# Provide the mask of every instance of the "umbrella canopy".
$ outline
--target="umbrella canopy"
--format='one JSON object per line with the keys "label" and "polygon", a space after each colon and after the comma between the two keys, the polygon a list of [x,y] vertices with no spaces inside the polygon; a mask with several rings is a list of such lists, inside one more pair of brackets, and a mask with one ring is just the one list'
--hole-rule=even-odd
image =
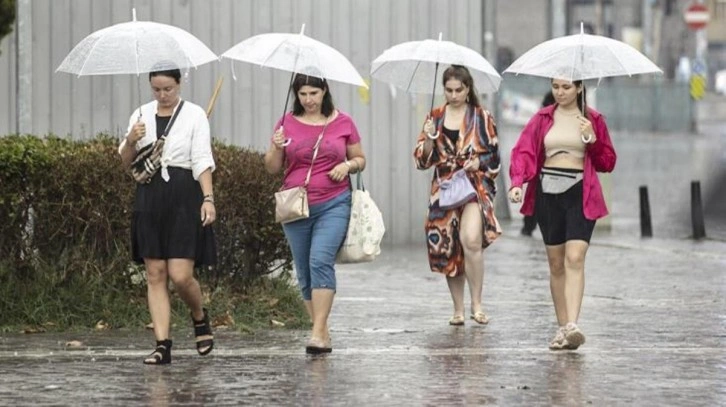
{"label": "umbrella canopy", "polygon": [[585,34],[581,25],[581,33],[550,40],[537,45],[526,52],[511,64],[503,73],[522,74],[573,81],[618,76],[629,76],[648,73],[662,73],[661,69],[637,50],[626,43],[602,36]]}
{"label": "umbrella canopy", "polygon": [[438,41],[429,39],[421,41],[414,41],[398,44],[386,50],[372,62],[371,73],[372,77],[413,93],[435,93],[435,89],[438,78],[439,64],[452,65],[462,65],[468,68],[473,78],[478,91],[487,93],[497,91],[502,79],[495,69],[484,57],[474,50],[449,41],[442,41],[440,32]]}
{"label": "umbrella canopy", "polygon": [[183,29],[169,25],[146,21],[137,21],[135,8],[133,12],[133,21],[114,25],[94,32],[77,44],[65,58],[56,71],[82,75],[140,74],[152,71],[177,68],[182,69],[195,67],[219,59],[204,43]]}
{"label": "umbrella canopy", "polygon": [[321,42],[304,35],[304,23],[299,34],[281,33],[270,33],[253,36],[237,44],[223,53],[220,57],[290,72],[325,78],[326,79],[366,87],[366,83],[350,61],[337,50]]}

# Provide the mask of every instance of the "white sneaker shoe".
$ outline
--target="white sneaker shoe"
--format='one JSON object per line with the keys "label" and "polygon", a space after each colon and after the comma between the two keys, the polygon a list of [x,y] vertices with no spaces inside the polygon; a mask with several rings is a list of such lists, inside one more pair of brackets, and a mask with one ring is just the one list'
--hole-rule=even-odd
{"label": "white sneaker shoe", "polygon": [[566,325],[565,330],[565,339],[567,343],[566,349],[576,349],[580,346],[585,343],[585,336],[576,324],[571,322]]}
{"label": "white sneaker shoe", "polygon": [[565,337],[566,333],[565,327],[559,327],[554,337],[551,341],[549,345],[549,350],[560,350],[565,349],[567,342]]}

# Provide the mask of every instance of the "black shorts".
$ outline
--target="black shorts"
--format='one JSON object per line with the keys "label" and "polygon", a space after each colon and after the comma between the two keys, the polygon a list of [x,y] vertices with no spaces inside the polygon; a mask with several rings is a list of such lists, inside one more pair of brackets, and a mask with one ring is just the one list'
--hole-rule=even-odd
{"label": "black shorts", "polygon": [[540,186],[537,191],[535,206],[535,213],[545,245],[559,245],[571,240],[582,240],[589,243],[595,226],[595,220],[589,220],[585,218],[583,208],[583,182],[580,181],[565,192],[558,194],[551,194],[543,193]]}

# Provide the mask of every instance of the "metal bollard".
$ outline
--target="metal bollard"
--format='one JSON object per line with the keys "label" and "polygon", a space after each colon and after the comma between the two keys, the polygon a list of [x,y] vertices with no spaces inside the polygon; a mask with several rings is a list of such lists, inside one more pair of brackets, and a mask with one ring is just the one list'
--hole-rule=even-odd
{"label": "metal bollard", "polygon": [[641,237],[652,237],[653,235],[651,217],[649,201],[647,186],[639,186],[640,204],[640,217]]}
{"label": "metal bollard", "polygon": [[693,231],[693,239],[701,239],[706,237],[703,207],[701,197],[700,181],[691,181],[691,215]]}

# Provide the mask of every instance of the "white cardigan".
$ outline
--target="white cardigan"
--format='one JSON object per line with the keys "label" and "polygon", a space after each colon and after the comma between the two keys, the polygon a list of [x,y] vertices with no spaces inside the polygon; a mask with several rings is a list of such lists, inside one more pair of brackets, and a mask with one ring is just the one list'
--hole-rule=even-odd
{"label": "white cardigan", "polygon": [[[199,175],[208,169],[215,170],[216,166],[212,155],[209,123],[205,111],[199,106],[186,100],[183,107],[171,128],[164,145],[161,160],[162,178],[168,182],[169,178],[167,167],[171,166],[192,170],[194,179],[198,180]],[[156,127],[157,101],[153,101],[141,106],[142,115],[141,120],[145,123],[146,133],[144,137],[140,139],[136,145],[136,151],[156,141]],[[133,125],[137,122],[140,109],[136,109],[129,119],[129,125],[126,135],[130,132]],[[120,154],[126,142],[125,136],[118,149]]]}

